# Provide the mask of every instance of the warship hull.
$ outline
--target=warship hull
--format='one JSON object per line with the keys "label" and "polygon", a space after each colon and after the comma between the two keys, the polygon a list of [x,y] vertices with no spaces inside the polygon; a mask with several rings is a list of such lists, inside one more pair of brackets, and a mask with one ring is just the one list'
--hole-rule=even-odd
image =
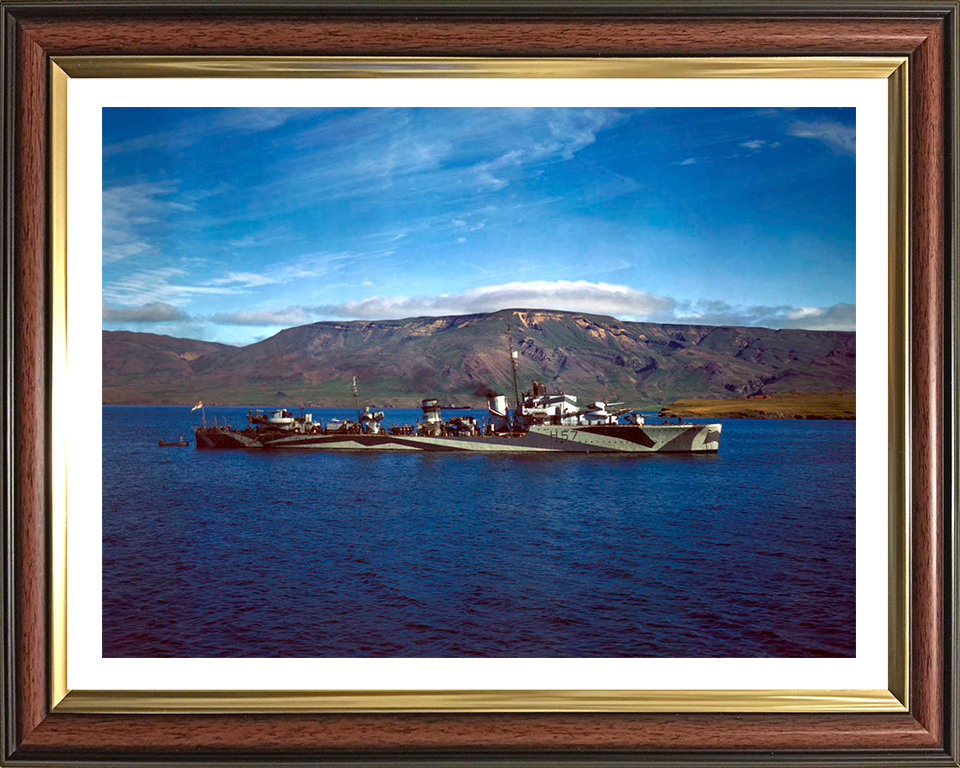
{"label": "warship hull", "polygon": [[196,427],[196,449],[297,450],[359,450],[460,451],[495,453],[716,453],[719,449],[721,424],[635,425],[606,424],[591,426],[536,425],[519,434],[464,437],[446,436],[348,433],[302,434],[265,433],[250,429],[238,430],[220,427]]}

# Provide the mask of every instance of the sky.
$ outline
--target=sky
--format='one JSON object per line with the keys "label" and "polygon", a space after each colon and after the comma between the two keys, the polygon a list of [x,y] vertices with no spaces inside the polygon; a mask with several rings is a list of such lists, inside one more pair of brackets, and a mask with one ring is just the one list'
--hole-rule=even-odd
{"label": "sky", "polygon": [[103,327],[239,344],[256,342],[284,328],[322,320],[384,319],[483,312],[507,308],[559,309],[610,315],[624,320],[855,331],[855,109],[673,109],[530,108],[279,109],[104,108],[103,113]]}

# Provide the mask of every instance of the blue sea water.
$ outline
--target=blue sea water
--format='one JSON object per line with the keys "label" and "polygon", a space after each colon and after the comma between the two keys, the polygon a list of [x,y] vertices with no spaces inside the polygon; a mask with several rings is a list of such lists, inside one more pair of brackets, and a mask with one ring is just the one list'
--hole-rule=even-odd
{"label": "blue sea water", "polygon": [[[453,453],[196,451],[191,436],[200,415],[182,407],[103,407],[103,653],[104,657],[797,657],[855,655],[855,422],[724,420],[719,455],[490,455]],[[246,407],[207,408],[206,417],[242,425]],[[418,411],[392,410],[385,423],[413,423]],[[191,439],[190,448],[158,448],[157,442],[182,435]],[[351,416],[350,409],[313,409],[315,419]]]}

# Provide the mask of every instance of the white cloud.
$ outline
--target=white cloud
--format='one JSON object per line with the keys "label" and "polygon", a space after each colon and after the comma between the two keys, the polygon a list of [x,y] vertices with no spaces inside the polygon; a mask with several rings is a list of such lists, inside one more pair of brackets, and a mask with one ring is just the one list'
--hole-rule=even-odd
{"label": "white cloud", "polygon": [[486,286],[460,293],[435,296],[371,296],[355,301],[315,306],[293,306],[272,310],[247,310],[213,315],[213,322],[226,325],[290,326],[304,324],[324,319],[395,319],[416,316],[466,315],[514,308],[558,310],[608,315],[623,319],[666,323],[853,331],[856,327],[856,307],[852,304],[839,303],[828,307],[760,306],[735,306],[723,301],[707,300],[690,303],[620,285],[598,282],[557,280],[520,282]]}
{"label": "white cloud", "polygon": [[581,191],[581,199],[587,202],[602,202],[614,199],[618,197],[631,194],[639,190],[641,185],[634,178],[615,173],[598,178],[584,187]]}
{"label": "white cloud", "polygon": [[234,312],[218,313],[211,317],[214,323],[225,325],[274,326],[280,326],[289,327],[311,323],[314,319],[309,310],[298,306],[292,306],[283,309],[275,310],[242,310]]}
{"label": "white cloud", "polygon": [[809,317],[817,317],[822,315],[824,311],[820,308],[814,307],[797,307],[788,312],[788,319],[793,320],[797,320]]}
{"label": "white cloud", "polygon": [[799,121],[793,123],[790,127],[790,134],[796,137],[820,140],[837,152],[843,154],[856,155],[856,130],[854,125],[848,125],[830,120],[820,120],[807,122]]}
{"label": "white cloud", "polygon": [[260,239],[251,235],[246,235],[241,238],[227,241],[228,245],[235,248],[246,248],[256,246],[261,244]]}
{"label": "white cloud", "polygon": [[[324,276],[328,278],[348,272],[359,264],[372,269],[395,254],[392,247],[360,252],[315,252],[303,254],[297,258],[268,265],[261,271],[228,271],[219,275],[208,266],[203,259],[178,257],[176,265],[131,271],[124,275],[104,282],[102,293],[105,300],[124,307],[133,307],[161,302],[176,306],[186,306],[194,299],[212,296],[249,296],[260,288],[283,285]],[[328,282],[327,287],[336,285]]]}
{"label": "white cloud", "polygon": [[199,295],[236,295],[244,292],[244,288],[236,285],[187,284],[184,278],[188,275],[185,269],[171,266],[137,271],[104,284],[102,294],[104,299],[126,307],[132,307],[160,302],[178,306],[185,304],[192,298]]}
{"label": "white cloud", "polygon": [[719,300],[702,300],[694,303],[680,303],[670,312],[652,317],[659,322],[674,322],[711,325],[736,326],[755,326],[775,328],[795,328],[817,330],[856,331],[856,304],[839,303],[826,307],[792,306],[788,305],[770,306],[759,305],[749,306],[735,306]]}
{"label": "white cloud", "polygon": [[146,242],[140,231],[159,221],[164,212],[169,212],[171,204],[170,197],[176,192],[177,186],[176,182],[165,181],[161,182],[144,182],[104,189],[102,196],[102,256],[105,263],[117,261],[144,253],[155,252],[157,248]]}
{"label": "white cloud", "polygon": [[[109,263],[117,261],[144,253],[155,251],[154,247],[140,240],[131,240],[124,242],[120,242],[104,243],[102,250],[102,255],[104,263]],[[104,229],[104,238],[108,237],[106,229]]]}
{"label": "white cloud", "polygon": [[675,302],[671,299],[621,285],[583,281],[545,281],[515,282],[500,285],[486,286],[456,294],[433,296],[395,297],[374,296],[357,301],[314,307],[313,311],[319,316],[365,319],[397,318],[418,315],[472,314],[495,311],[507,308],[538,308],[633,316],[645,316],[653,313],[669,311]]}
{"label": "white cloud", "polygon": [[222,185],[212,189],[181,192],[179,183],[176,179],[150,182],[141,182],[105,188],[102,194],[102,257],[105,264],[145,254],[158,254],[160,249],[151,242],[165,228],[175,221],[182,227],[185,222],[194,227],[198,226],[197,203],[206,199],[223,193],[228,188]]}
{"label": "white cloud", "polygon": [[759,150],[765,148],[775,149],[780,146],[780,142],[772,142],[760,139],[752,139],[748,141],[740,143],[740,146],[752,150]]}
{"label": "white cloud", "polygon": [[295,116],[304,114],[304,110],[295,108],[228,108],[214,111],[206,111],[201,115],[183,120],[173,129],[154,134],[148,134],[102,147],[104,157],[158,147],[165,149],[182,149],[209,138],[232,134],[249,135],[271,130],[282,125]]}
{"label": "white cloud", "polygon": [[[322,121],[315,131],[303,131],[297,138],[303,150],[279,178],[262,189],[264,201],[272,199],[273,188],[296,189],[298,197],[306,202],[319,193],[328,201],[383,195],[388,190],[394,200],[415,199],[420,206],[430,195],[465,199],[503,189],[541,166],[569,160],[596,140],[598,133],[625,119],[621,111],[608,109],[571,109],[547,110],[500,109],[458,111],[441,121],[424,119],[423,115],[407,110],[390,110],[390,136],[383,135],[384,112],[375,110],[343,120]],[[458,227],[457,221],[468,221],[461,215],[445,222]]]}
{"label": "white cloud", "polygon": [[461,219],[454,219],[451,223],[455,229],[461,230],[467,232],[474,232],[482,230],[486,225],[486,221],[484,220],[470,224],[467,220]]}
{"label": "white cloud", "polygon": [[789,317],[780,327],[787,328],[802,328],[810,330],[833,330],[856,331],[856,304],[840,303],[828,307],[820,308],[803,307],[798,309],[794,315]]}
{"label": "white cloud", "polygon": [[102,301],[102,319],[106,322],[153,323],[187,321],[191,318],[180,309],[171,305],[161,302],[154,302],[134,307],[116,307]]}
{"label": "white cloud", "polygon": [[282,278],[272,276],[268,274],[248,272],[228,272],[226,276],[206,281],[206,285],[237,285],[243,288],[249,288],[280,283]]}

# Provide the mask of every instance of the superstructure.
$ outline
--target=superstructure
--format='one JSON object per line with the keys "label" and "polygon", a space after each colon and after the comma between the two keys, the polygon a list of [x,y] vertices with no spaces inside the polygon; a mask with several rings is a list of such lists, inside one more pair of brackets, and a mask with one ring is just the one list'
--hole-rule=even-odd
{"label": "superstructure", "polygon": [[421,401],[421,418],[414,424],[383,427],[384,412],[357,407],[357,419],[316,422],[310,413],[295,414],[287,410],[248,412],[246,428],[203,425],[195,428],[197,449],[297,450],[379,450],[460,451],[515,453],[525,452],[630,453],[716,453],[719,449],[721,424],[647,423],[640,412],[597,401],[581,407],[576,396],[560,392],[548,393],[543,385],[535,381],[530,391],[517,396],[518,407],[509,410],[506,395],[491,392],[487,399],[487,413],[481,417],[458,415],[445,420],[438,400],[432,398]]}

